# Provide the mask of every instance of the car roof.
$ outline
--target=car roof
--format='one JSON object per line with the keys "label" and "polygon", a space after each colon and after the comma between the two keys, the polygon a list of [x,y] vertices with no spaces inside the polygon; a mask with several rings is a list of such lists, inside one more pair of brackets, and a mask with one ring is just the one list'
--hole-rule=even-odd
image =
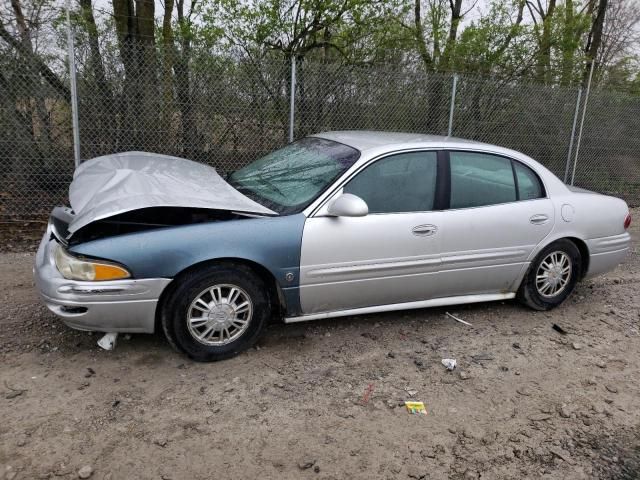
{"label": "car roof", "polygon": [[453,137],[442,136],[417,133],[390,132],[388,131],[365,131],[347,130],[345,131],[332,131],[319,133],[311,136],[319,137],[335,141],[355,148],[362,151],[378,147],[386,147],[409,143],[415,144],[416,143],[433,146],[441,146],[445,144],[451,148],[459,144],[489,147],[495,147],[485,143]]}

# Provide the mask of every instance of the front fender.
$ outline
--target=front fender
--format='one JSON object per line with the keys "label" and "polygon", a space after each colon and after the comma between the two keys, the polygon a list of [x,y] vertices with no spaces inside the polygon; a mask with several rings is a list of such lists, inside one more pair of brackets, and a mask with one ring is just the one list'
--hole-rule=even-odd
{"label": "front fender", "polygon": [[282,288],[298,288],[301,244],[305,218],[303,214],[289,216],[249,218],[171,227],[128,234],[91,241],[73,246],[70,251],[77,254],[114,261],[126,266],[135,278],[172,278],[185,269],[200,262],[230,257],[248,260],[259,264],[269,270]]}

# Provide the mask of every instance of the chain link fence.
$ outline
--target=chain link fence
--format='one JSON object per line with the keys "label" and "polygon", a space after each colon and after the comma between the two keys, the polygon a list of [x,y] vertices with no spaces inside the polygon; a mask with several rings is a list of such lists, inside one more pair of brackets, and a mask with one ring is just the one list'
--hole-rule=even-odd
{"label": "chain link fence", "polygon": [[[282,62],[203,56],[184,62],[173,52],[157,47],[132,49],[123,61],[121,52],[97,66],[98,59],[85,48],[76,50],[80,161],[115,152],[142,150],[184,157],[214,166],[222,172],[232,171],[288,142],[292,131],[294,139],[320,131],[347,129],[389,130],[459,136],[513,148],[534,157],[561,178],[573,178],[576,185],[625,198],[633,206],[640,202],[640,98],[594,89],[587,94],[575,88],[551,87],[522,82],[438,73],[425,73],[419,64],[397,67],[386,65],[357,66],[306,61]],[[37,65],[25,70],[12,56],[0,54],[0,128],[0,218],[12,220],[43,220],[54,205],[66,202],[67,189],[74,171],[74,144],[69,75],[61,74],[59,84],[50,80]],[[582,119],[586,99],[589,103]]]}

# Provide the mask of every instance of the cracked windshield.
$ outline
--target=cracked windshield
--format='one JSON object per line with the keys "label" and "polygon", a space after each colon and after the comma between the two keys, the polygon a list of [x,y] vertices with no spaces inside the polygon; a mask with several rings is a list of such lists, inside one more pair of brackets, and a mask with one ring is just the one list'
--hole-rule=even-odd
{"label": "cracked windshield", "polygon": [[336,178],[347,170],[359,157],[360,151],[340,143],[325,139],[313,137],[309,137],[288,145],[259,159],[230,175],[227,181],[236,189],[256,201],[281,214],[295,213],[302,210],[323,192]]}

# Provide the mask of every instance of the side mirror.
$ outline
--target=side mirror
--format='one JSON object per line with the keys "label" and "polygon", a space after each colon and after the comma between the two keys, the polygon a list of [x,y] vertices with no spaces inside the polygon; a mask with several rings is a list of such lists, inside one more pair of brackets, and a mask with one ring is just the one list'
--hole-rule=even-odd
{"label": "side mirror", "polygon": [[366,216],[369,212],[368,207],[364,200],[357,196],[349,193],[344,193],[337,197],[330,205],[328,209],[328,214],[332,216],[357,217]]}

